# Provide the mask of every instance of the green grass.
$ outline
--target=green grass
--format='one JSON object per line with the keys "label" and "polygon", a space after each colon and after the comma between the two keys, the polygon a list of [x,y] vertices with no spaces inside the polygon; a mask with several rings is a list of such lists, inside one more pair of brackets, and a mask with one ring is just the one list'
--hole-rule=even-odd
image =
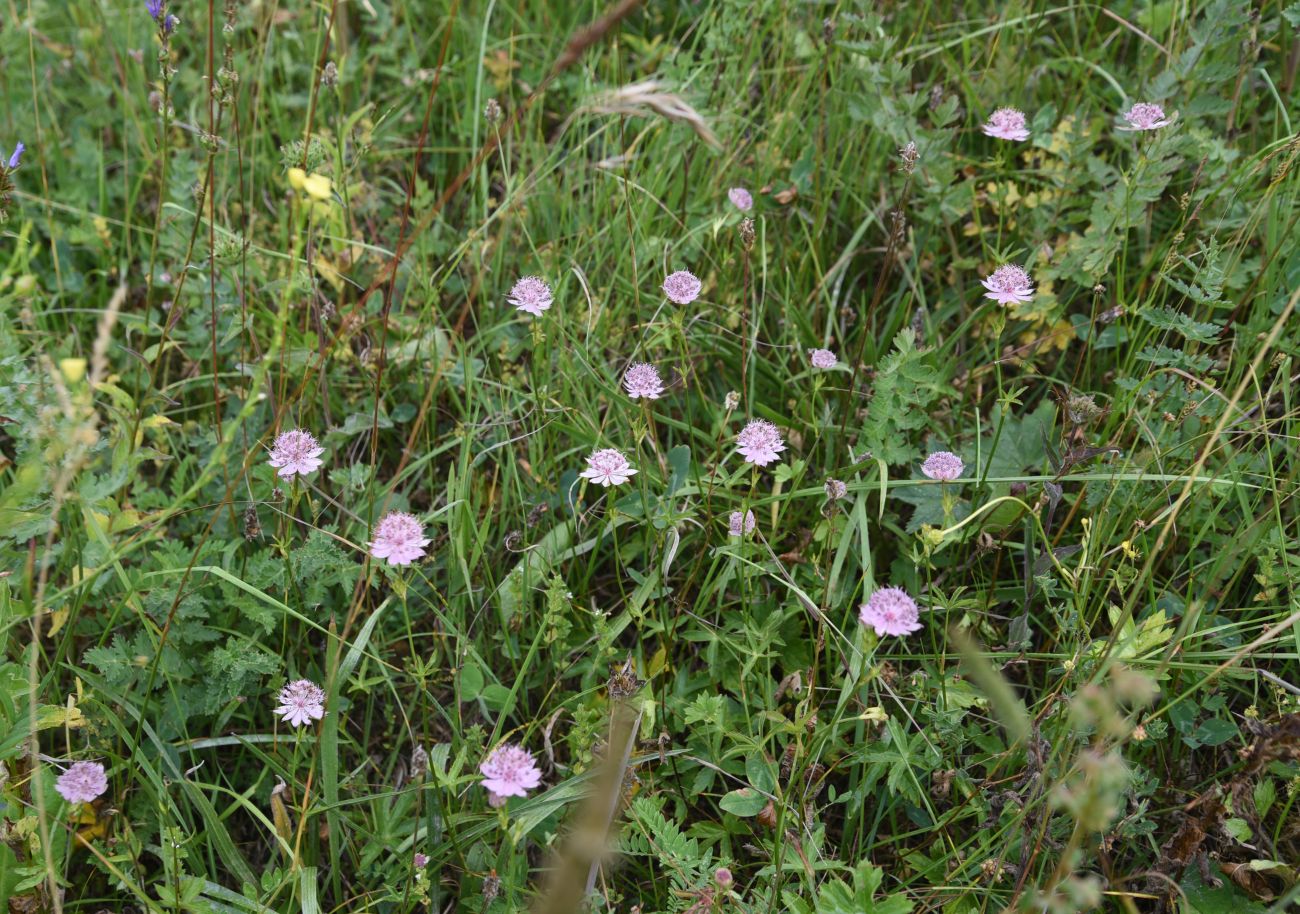
{"label": "green grass", "polygon": [[[1300,637],[1296,359],[1300,354],[1296,60],[1300,8],[1279,3],[1042,4],[706,2],[614,5],[521,3],[185,4],[166,46],[141,2],[0,0],[0,150],[26,141],[0,235],[0,607],[8,650],[0,669],[0,895],[13,911],[268,913],[569,910],[593,873],[592,911],[797,911],[1283,911],[1300,897]],[[528,797],[491,809],[478,764],[503,741],[531,750],[544,776]],[[400,569],[367,557],[374,523],[394,509],[423,521],[429,557]],[[858,606],[882,586],[901,586],[922,605],[918,633],[881,639],[858,621]],[[275,434],[297,426],[322,440],[324,467],[286,484],[266,462]],[[302,677],[325,687],[324,720],[293,730],[272,713],[280,687]],[[980,279],[1004,262],[1025,263],[1038,285],[1031,302],[1004,307],[984,298]],[[779,425],[788,449],[763,470],[742,461],[734,437],[754,417]],[[54,779],[81,760],[104,763],[110,789],[91,805],[65,803]],[[577,477],[593,449],[617,447],[638,471],[626,485],[604,490]],[[669,384],[660,400],[629,400],[620,375],[631,358],[654,361]],[[505,296],[525,273],[548,280],[555,305],[539,319],[514,311]],[[1026,111],[1032,139],[999,143],[978,129],[1003,104]],[[1145,99],[1178,116],[1158,132],[1122,132],[1120,112]],[[919,473],[926,453],[960,453],[963,478],[943,487]],[[662,279],[683,268],[704,280],[694,304],[667,303]],[[329,178],[329,200],[313,200],[291,168]],[[813,371],[806,350],[826,345],[840,356],[836,370]],[[752,238],[726,190],[753,191]],[[730,512],[754,511],[754,536],[728,537]],[[594,867],[588,844],[610,825],[611,853]],[[827,499],[826,478],[847,483],[845,499]],[[898,150],[911,141],[920,159],[909,173]]]}

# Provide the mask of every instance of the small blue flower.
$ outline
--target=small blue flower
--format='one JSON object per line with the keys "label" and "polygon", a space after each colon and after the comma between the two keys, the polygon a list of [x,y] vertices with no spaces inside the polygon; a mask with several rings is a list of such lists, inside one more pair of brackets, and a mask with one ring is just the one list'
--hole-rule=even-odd
{"label": "small blue flower", "polygon": [[158,20],[162,13],[164,4],[163,0],[146,0],[146,9],[149,14],[154,20]]}
{"label": "small blue flower", "polygon": [[[18,141],[12,154],[7,161],[7,168],[11,170],[15,169],[19,166],[21,158],[25,150],[25,144]],[[0,151],[0,158],[3,158],[3,153]]]}
{"label": "small blue flower", "polygon": [[170,35],[179,23],[178,17],[168,14],[163,21],[163,34]]}

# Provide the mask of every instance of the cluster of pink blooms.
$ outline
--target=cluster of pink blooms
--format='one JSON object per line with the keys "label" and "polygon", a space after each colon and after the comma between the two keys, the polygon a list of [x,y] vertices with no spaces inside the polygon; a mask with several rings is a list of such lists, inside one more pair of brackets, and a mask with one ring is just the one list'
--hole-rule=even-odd
{"label": "cluster of pink blooms", "polygon": [[519,746],[511,744],[503,744],[491,752],[479,767],[484,778],[481,785],[489,792],[489,805],[495,808],[502,806],[508,797],[522,797],[527,795],[527,791],[537,787],[541,780],[541,773],[531,753]]}
{"label": "cluster of pink blooms", "polygon": [[69,803],[90,803],[108,790],[108,784],[104,766],[97,762],[80,761],[72,764],[56,779],[55,790]]}
{"label": "cluster of pink blooms", "polygon": [[747,536],[753,532],[756,526],[756,519],[752,510],[741,511],[737,510],[730,513],[728,522],[729,536],[734,537],[740,537]]}
{"label": "cluster of pink blooms", "polygon": [[947,451],[936,451],[927,456],[921,467],[922,473],[928,478],[945,482],[952,481],[960,477],[965,468],[964,461],[957,455]]}
{"label": "cluster of pink blooms", "polygon": [[321,720],[325,715],[325,693],[319,686],[309,680],[301,679],[286,684],[278,694],[279,705],[272,712],[283,718],[288,725],[295,728],[306,726],[313,721]]}
{"label": "cluster of pink blooms", "polygon": [[551,289],[545,281],[538,277],[529,275],[522,277],[515,283],[506,299],[518,310],[539,317],[551,307],[553,299]]}
{"label": "cluster of pink blooms", "polygon": [[311,433],[298,429],[292,429],[279,434],[273,444],[268,464],[277,469],[277,476],[288,479],[296,475],[306,475],[319,469],[322,464],[320,457],[324,450]]}
{"label": "cluster of pink blooms", "polygon": [[996,301],[1000,304],[1008,304],[1028,302],[1032,299],[1034,292],[1032,279],[1024,268],[1011,264],[1006,264],[999,267],[981,282],[987,291],[985,297]]}
{"label": "cluster of pink blooms", "polygon": [[1025,114],[1018,109],[1007,107],[995,109],[981,129],[984,134],[996,138],[1011,141],[1023,141],[1029,139],[1030,133],[1027,127]]}
{"label": "cluster of pink blooms", "polygon": [[625,389],[630,398],[658,399],[664,391],[664,385],[658,369],[654,365],[643,362],[632,363],[625,373],[623,383]]}
{"label": "cluster of pink blooms", "polygon": [[424,548],[432,541],[424,535],[423,526],[416,517],[408,513],[393,511],[385,515],[375,526],[373,534],[374,538],[369,544],[371,556],[380,559],[386,559],[390,566],[408,565],[425,555]]}
{"label": "cluster of pink blooms", "polygon": [[619,450],[612,448],[595,450],[587,459],[588,467],[580,473],[580,477],[585,478],[603,487],[617,486],[627,482],[637,471],[630,464],[626,456]]}
{"label": "cluster of pink blooms", "polygon": [[685,270],[672,273],[665,280],[662,287],[667,298],[675,303],[683,305],[692,303],[700,294],[702,287],[702,282],[693,274]]}
{"label": "cluster of pink blooms", "polygon": [[1122,116],[1128,124],[1117,129],[1135,131],[1148,131],[1158,129],[1166,126],[1171,122],[1160,105],[1151,103],[1140,102],[1133,105],[1128,111],[1122,112]]}
{"label": "cluster of pink blooms", "polygon": [[916,632],[922,627],[919,621],[919,610],[915,600],[902,589],[894,586],[877,589],[859,608],[859,618],[862,624],[872,627],[878,636],[903,636]]}
{"label": "cluster of pink blooms", "polygon": [[751,210],[753,206],[753,198],[750,192],[746,189],[742,187],[733,187],[728,192],[728,196],[732,204],[743,212],[747,212]]}
{"label": "cluster of pink blooms", "polygon": [[785,448],[780,432],[774,424],[767,420],[757,419],[749,421],[737,436],[738,450],[746,460],[758,466],[762,467],[780,459],[779,455]]}
{"label": "cluster of pink blooms", "polygon": [[838,364],[838,360],[836,355],[833,351],[822,348],[815,348],[808,351],[809,359],[812,366],[817,369],[822,370],[827,370],[835,368]]}

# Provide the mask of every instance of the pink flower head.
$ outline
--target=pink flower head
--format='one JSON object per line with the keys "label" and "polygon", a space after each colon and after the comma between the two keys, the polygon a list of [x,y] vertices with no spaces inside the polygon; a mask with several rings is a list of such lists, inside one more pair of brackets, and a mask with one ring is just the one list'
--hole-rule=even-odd
{"label": "pink flower head", "polygon": [[1120,126],[1120,130],[1141,131],[1147,131],[1162,128],[1170,123],[1162,107],[1156,104],[1140,102],[1133,105],[1128,111],[1122,112],[1122,116],[1129,126]]}
{"label": "pink flower head", "polygon": [[730,513],[729,518],[729,536],[734,537],[747,536],[753,532],[756,526],[756,519],[752,510],[741,511],[737,510]]}
{"label": "pink flower head", "polygon": [[833,351],[827,349],[818,348],[808,350],[809,359],[813,367],[820,370],[827,370],[835,368],[838,363],[837,357]]}
{"label": "pink flower head", "polygon": [[325,713],[324,705],[326,696],[321,688],[309,680],[302,679],[286,684],[278,694],[279,706],[272,711],[283,718],[287,724],[293,727],[305,726],[314,720],[321,720]]}
{"label": "pink flower head", "polygon": [[538,277],[529,275],[522,277],[515,283],[510,292],[507,299],[516,309],[539,317],[552,306],[552,292],[547,283]]}
{"label": "pink flower head", "polygon": [[387,559],[389,565],[408,565],[425,555],[424,549],[432,540],[423,536],[423,527],[419,520],[409,513],[393,511],[385,515],[375,526],[373,533],[374,539],[369,543],[371,556],[378,559]]}
{"label": "pink flower head", "polygon": [[1023,141],[1029,139],[1030,133],[1027,127],[1025,114],[1016,108],[1004,107],[995,110],[981,129],[985,135],[1009,141]]}
{"label": "pink flower head", "polygon": [[55,784],[56,791],[69,803],[88,803],[105,793],[108,787],[104,766],[97,762],[78,761],[74,763],[60,775]]}
{"label": "pink flower head", "polygon": [[426,854],[419,852],[415,852],[413,856],[413,863],[415,868],[422,869],[428,865],[430,859]]}
{"label": "pink flower head", "polygon": [[274,442],[269,460],[271,466],[277,468],[277,475],[285,479],[314,472],[322,466],[320,456],[324,451],[312,434],[299,429],[292,429],[279,434]]}
{"label": "pink flower head", "polygon": [[700,294],[702,287],[702,282],[693,274],[685,270],[672,273],[665,280],[662,287],[666,296],[675,303],[684,305],[693,302]]}
{"label": "pink flower head", "polygon": [[921,467],[923,474],[928,478],[947,482],[955,480],[963,473],[965,466],[961,458],[956,454],[945,451],[937,451],[928,455]]}
{"label": "pink flower head", "polygon": [[597,449],[587,458],[588,468],[582,471],[579,475],[604,487],[620,485],[627,482],[638,471],[632,468],[625,455],[615,448]]}
{"label": "pink flower head", "polygon": [[1030,301],[1034,294],[1033,283],[1027,271],[1021,266],[1007,264],[999,267],[981,282],[987,291],[984,297],[995,300],[1002,305]]}
{"label": "pink flower head", "polygon": [[527,795],[527,791],[540,785],[541,773],[531,753],[521,747],[510,744],[503,744],[489,754],[479,767],[484,777],[482,784],[489,792],[489,803],[494,806],[501,806],[507,797],[514,796],[522,797]]}
{"label": "pink flower head", "polygon": [[743,212],[747,212],[751,210],[753,205],[753,199],[751,193],[746,189],[742,187],[735,187],[728,190],[728,195],[730,202]]}
{"label": "pink flower head", "polygon": [[638,362],[631,365],[626,371],[623,382],[626,391],[631,399],[645,398],[650,399],[658,399],[663,392],[664,388],[663,382],[658,370],[654,365],[643,362]]}
{"label": "pink flower head", "polygon": [[834,478],[827,478],[824,487],[825,494],[829,500],[834,501],[844,498],[847,494],[847,486],[845,482]]}
{"label": "pink flower head", "polygon": [[777,427],[767,420],[756,419],[749,422],[737,436],[738,451],[749,461],[759,466],[765,466],[779,459],[779,453],[786,449]]}
{"label": "pink flower head", "polygon": [[891,586],[876,590],[859,609],[859,617],[862,624],[871,626],[878,636],[905,636],[921,629],[917,604],[903,589]]}

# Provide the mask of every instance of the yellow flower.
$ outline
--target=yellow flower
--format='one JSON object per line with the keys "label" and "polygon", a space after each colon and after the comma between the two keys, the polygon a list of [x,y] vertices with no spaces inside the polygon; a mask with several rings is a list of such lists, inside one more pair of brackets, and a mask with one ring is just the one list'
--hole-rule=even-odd
{"label": "yellow flower", "polygon": [[288,169],[288,180],[292,188],[303,191],[307,177],[306,173],[303,169],[296,167]]}
{"label": "yellow flower", "polygon": [[318,200],[325,201],[330,200],[332,191],[330,179],[324,175],[312,174],[304,180],[303,189],[310,196]]}

